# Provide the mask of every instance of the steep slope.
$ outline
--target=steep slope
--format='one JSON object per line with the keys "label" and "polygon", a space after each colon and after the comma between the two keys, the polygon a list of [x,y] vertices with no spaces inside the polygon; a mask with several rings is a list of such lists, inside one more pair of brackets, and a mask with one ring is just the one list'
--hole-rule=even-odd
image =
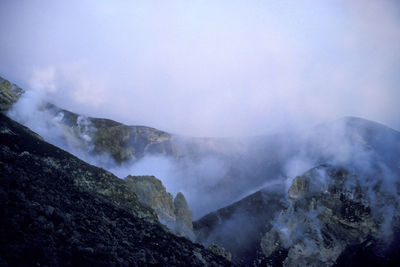
{"label": "steep slope", "polygon": [[362,169],[367,165],[372,168],[379,168],[378,164],[384,165],[392,171],[398,173],[400,170],[399,159],[400,161],[400,133],[397,131],[379,123],[360,118],[352,117],[346,117],[336,121],[319,125],[313,129],[302,143],[301,156],[308,158],[316,165],[326,162],[336,163]]}
{"label": "steep slope", "polygon": [[228,266],[229,262],[198,245],[169,233],[158,222],[154,212],[140,203],[134,193],[127,189],[124,181],[99,168],[89,165],[64,151],[45,142],[28,129],[0,114],[0,214],[0,265],[46,265],[50,266],[65,265],[130,265],[134,266],[163,265]]}
{"label": "steep slope", "polygon": [[232,253],[232,260],[237,263],[249,266],[255,262],[261,249],[260,245],[261,239],[261,234],[266,232],[273,226],[269,223],[272,222],[276,212],[283,210],[286,206],[283,197],[284,186],[273,186],[262,191],[258,191],[235,203],[211,213],[194,222],[194,229],[197,237],[197,241],[206,245],[214,243],[224,248]]}
{"label": "steep slope", "polygon": [[[398,179],[400,171],[400,133],[380,124],[358,118],[351,117],[318,126],[302,139],[293,134],[234,139],[218,138],[195,138],[176,136],[146,127],[126,126],[110,120],[89,118],[72,113],[48,104],[41,109],[45,111],[46,124],[57,125],[56,130],[61,130],[65,143],[64,148],[76,147],[80,151],[84,150],[89,156],[107,154],[119,164],[135,163],[150,155],[165,155],[176,171],[174,176],[180,184],[186,184],[186,189],[193,189],[188,196],[190,205],[196,205],[196,211],[206,212],[231,202],[239,196],[262,186],[272,180],[286,180],[286,186],[292,185],[291,178],[311,167],[326,163],[341,167],[356,177],[372,181],[371,177],[384,177],[381,184],[387,188],[391,181]],[[258,259],[263,263],[273,262],[290,264],[296,262],[314,264],[334,264],[335,258],[342,259],[351,258],[353,249],[362,255],[362,250],[369,247],[369,240],[379,244],[380,240],[373,228],[364,229],[371,237],[367,237],[357,231],[354,235],[360,235],[360,243],[345,239],[334,243],[336,250],[320,261],[313,254],[310,260],[306,254],[310,251],[304,244],[295,244],[293,248],[288,245],[281,246],[274,233],[270,239],[265,237],[265,230],[269,233],[279,225],[285,227],[286,217],[282,215],[283,221],[270,221],[274,214],[280,211],[285,194],[277,195],[266,201],[260,199],[264,192],[259,192],[232,206],[244,207],[248,204],[248,209],[238,208],[229,208],[225,211],[218,211],[194,224],[200,240],[207,245],[214,242],[232,251],[234,260],[243,263],[251,263],[262,246],[267,257]],[[310,224],[314,223],[319,213],[309,208],[305,221]],[[348,209],[363,213],[362,205],[349,204]],[[277,245],[271,251],[267,249],[266,240],[275,240]],[[245,250],[240,250],[242,236],[248,237]],[[319,249],[325,249],[318,241],[310,244]],[[335,221],[334,225],[344,223],[345,219]],[[338,226],[340,235],[348,234]],[[381,221],[377,220],[376,229],[380,228]],[[298,221],[291,221],[294,225],[301,220],[301,215]],[[298,230],[303,227],[290,225]],[[391,207],[386,214],[392,214]],[[262,234],[265,238],[259,243]],[[221,231],[221,229],[232,229],[229,231]],[[368,185],[370,192],[374,188]],[[366,198],[362,201],[372,201]],[[50,135],[54,134],[53,127]],[[203,181],[193,183],[189,181]],[[369,195],[365,193],[363,198]]]}
{"label": "steep slope", "polygon": [[[253,137],[249,138],[194,138],[170,134],[150,127],[140,126],[130,126],[107,119],[91,118],[68,111],[46,102],[39,97],[34,95],[35,91],[29,90],[19,98],[6,99],[8,110],[12,103],[18,100],[8,112],[9,116],[20,123],[39,133],[46,141],[63,149],[91,164],[111,170],[122,178],[130,174],[129,169],[137,163],[156,161],[161,161],[168,166],[169,172],[159,174],[160,178],[173,180],[173,184],[178,185],[174,195],[180,191],[185,193],[187,201],[195,218],[208,212],[231,203],[240,196],[244,196],[248,192],[260,188],[268,179],[282,176],[282,162],[291,154],[292,138],[285,136]],[[10,86],[0,89],[6,96],[9,87],[18,88],[0,77],[0,81]],[[155,175],[150,170],[145,174]],[[197,181],[207,181],[201,183]]]}
{"label": "steep slope", "polygon": [[[400,178],[390,181],[389,187],[383,180],[387,178],[383,176],[367,176],[354,174],[341,167],[325,165],[321,165],[295,178],[288,192],[289,206],[273,222],[273,228],[264,235],[261,242],[262,251],[267,257],[266,263],[282,263],[286,266],[330,266],[335,264],[340,255],[345,255],[350,246],[362,246],[373,239],[381,243],[380,251],[370,251],[374,254],[379,253],[383,255],[388,254],[384,249],[395,243],[397,254],[400,250],[398,237],[392,235],[398,231],[400,224]],[[281,259],[276,255],[284,255]]]}
{"label": "steep slope", "polygon": [[[349,171],[361,177],[371,177],[380,178],[381,183],[389,189],[391,181],[399,180],[400,174],[400,133],[383,125],[363,119],[351,117],[347,117],[332,123],[320,125],[311,131],[303,140],[298,142],[298,146],[292,149],[293,154],[287,158],[283,157],[290,172],[291,165],[291,161],[308,162],[303,166],[312,166],[327,162],[345,167]],[[287,197],[287,191],[276,196],[277,201],[271,201],[261,205],[265,210],[258,208],[260,204],[254,200],[257,195],[268,194],[262,191],[258,191],[254,194],[239,201],[227,207],[216,211],[205,216],[194,223],[195,232],[199,234],[199,241],[208,244],[214,242],[226,248],[231,251],[235,260],[254,258],[261,245],[255,241],[271,226],[274,213],[279,213],[283,207],[271,204],[278,203],[279,199],[284,202]],[[253,240],[246,248],[249,254],[240,256],[244,250],[240,250],[240,246],[235,246],[235,239],[238,239],[237,233],[246,232],[250,221],[255,225],[253,234],[249,234],[248,240]],[[283,261],[285,250],[276,250],[271,258],[275,258],[279,261]],[[247,206],[247,212],[237,211],[237,206]],[[219,231],[213,230],[223,228],[228,227],[233,231]],[[289,176],[285,183],[292,187],[292,182]],[[273,214],[268,217],[262,215],[266,212]],[[236,222],[230,218],[242,218]],[[358,206],[351,207],[357,210]],[[375,180],[370,178],[370,182]],[[389,209],[388,214],[392,214]],[[257,227],[259,225],[265,227]]]}

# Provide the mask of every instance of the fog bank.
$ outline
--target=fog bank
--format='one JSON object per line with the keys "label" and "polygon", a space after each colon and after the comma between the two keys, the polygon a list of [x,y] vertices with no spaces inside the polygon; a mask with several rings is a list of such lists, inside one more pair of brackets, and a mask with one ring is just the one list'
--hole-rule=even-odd
{"label": "fog bank", "polygon": [[29,0],[9,1],[0,2],[0,29],[1,33],[0,52],[0,74],[26,88],[41,89],[50,101],[64,108],[93,117],[106,117],[132,125],[147,125],[171,132],[193,136],[246,136],[276,132],[284,128],[296,128],[348,115],[363,117],[384,123],[396,129],[400,129],[400,111],[397,101],[400,97],[398,70],[400,66],[400,10],[397,1],[304,1],[296,3],[292,1],[166,1],[63,1]]}

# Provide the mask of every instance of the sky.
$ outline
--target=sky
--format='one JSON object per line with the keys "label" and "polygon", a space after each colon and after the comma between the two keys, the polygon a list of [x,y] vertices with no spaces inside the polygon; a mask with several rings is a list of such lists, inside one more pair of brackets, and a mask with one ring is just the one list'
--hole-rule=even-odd
{"label": "sky", "polygon": [[309,125],[346,116],[358,116],[383,123],[400,131],[400,6],[397,1],[353,0],[317,1],[207,0],[177,1],[72,0],[68,1],[32,0],[0,0],[0,75],[26,89],[38,91],[48,100],[63,108],[89,116],[110,118],[131,125],[145,125],[175,133],[194,136],[242,136],[266,134]]}

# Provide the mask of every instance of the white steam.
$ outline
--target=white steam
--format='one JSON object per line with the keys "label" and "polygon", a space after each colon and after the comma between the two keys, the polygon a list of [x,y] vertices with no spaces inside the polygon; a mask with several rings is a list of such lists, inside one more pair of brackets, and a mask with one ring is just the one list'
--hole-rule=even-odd
{"label": "white steam", "polygon": [[66,122],[64,112],[60,111],[55,114],[48,109],[44,90],[40,86],[37,90],[27,90],[8,112],[8,116],[18,122],[26,126],[43,137],[46,141],[63,149],[91,164],[106,168],[115,165],[114,161],[108,154],[93,154],[94,146],[91,137],[96,130],[86,116],[78,115],[72,126]]}
{"label": "white steam", "polygon": [[184,194],[189,204],[190,209],[194,212],[194,217],[197,217],[213,210],[217,207],[222,207],[226,202],[222,202],[225,198],[218,195],[214,195],[213,191],[219,192],[223,190],[218,189],[218,185],[226,174],[228,168],[223,161],[211,156],[205,156],[195,161],[188,159],[177,159],[170,157],[158,155],[148,155],[133,164],[129,163],[109,169],[113,173],[122,178],[128,175],[153,175],[162,181],[168,192],[175,195],[180,191]]}

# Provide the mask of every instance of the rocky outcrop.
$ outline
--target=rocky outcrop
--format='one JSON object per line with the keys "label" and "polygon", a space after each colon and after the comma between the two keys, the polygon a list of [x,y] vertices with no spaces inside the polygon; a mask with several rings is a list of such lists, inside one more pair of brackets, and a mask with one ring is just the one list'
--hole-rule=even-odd
{"label": "rocky outcrop", "polygon": [[136,176],[138,177],[128,176],[125,179],[129,189],[137,195],[139,200],[144,204],[154,209],[157,214],[160,221],[180,236],[184,236],[194,241],[194,236],[192,222],[192,214],[182,193],[178,193],[174,200],[171,194],[167,192],[161,181],[153,176]]}
{"label": "rocky outcrop", "polygon": [[15,102],[17,102],[20,97],[23,93],[24,92],[21,88],[14,84],[0,77],[0,112],[4,113],[8,111]]}
{"label": "rocky outcrop", "polygon": [[129,190],[124,180],[119,179],[107,171],[90,165],[60,149],[43,141],[28,129],[0,114],[0,266],[19,266],[136,266],[159,265],[166,266],[227,266],[232,265],[228,261],[197,244],[191,242],[185,238],[178,237],[165,230],[158,221],[155,212],[141,203],[133,192]]}
{"label": "rocky outcrop", "polygon": [[213,243],[206,248],[209,250],[215,253],[215,254],[223,256],[225,258],[230,261],[232,260],[232,256],[230,252],[226,251],[224,248],[220,247],[217,245]]}
{"label": "rocky outcrop", "polygon": [[175,232],[179,235],[185,236],[191,239],[192,240],[196,239],[195,238],[193,230],[192,217],[192,213],[188,205],[184,196],[180,191],[175,197],[173,202],[174,206],[174,213],[176,218],[175,227]]}
{"label": "rocky outcrop", "polygon": [[169,222],[175,221],[175,217],[173,204],[172,199],[172,195],[166,191],[165,187],[162,185],[161,181],[153,176],[140,176],[136,177],[132,176],[125,177],[125,180],[129,189],[137,195],[139,200],[144,204],[148,206],[153,208],[156,212],[160,219]]}
{"label": "rocky outcrop", "polygon": [[95,148],[93,152],[98,153],[108,152],[118,163],[120,163],[131,160],[137,160],[143,157],[146,153],[150,154],[173,155],[174,153],[174,147],[171,142],[171,135],[165,132],[153,128],[142,126],[128,126],[114,122],[110,124],[110,120],[98,119],[91,119],[92,124],[97,130],[93,139]]}
{"label": "rocky outcrop", "polygon": [[[288,192],[289,206],[273,222],[274,227],[263,236],[261,243],[262,252],[273,262],[277,259],[277,255],[285,255],[280,258],[285,266],[328,266],[333,265],[341,254],[345,251],[347,247],[361,244],[372,237],[381,241],[390,243],[393,227],[399,227],[399,189],[393,191],[384,187],[382,180],[371,177],[365,177],[356,175],[343,168],[325,165],[321,165],[300,176],[296,177]],[[399,180],[395,180],[393,184],[398,186]]]}

